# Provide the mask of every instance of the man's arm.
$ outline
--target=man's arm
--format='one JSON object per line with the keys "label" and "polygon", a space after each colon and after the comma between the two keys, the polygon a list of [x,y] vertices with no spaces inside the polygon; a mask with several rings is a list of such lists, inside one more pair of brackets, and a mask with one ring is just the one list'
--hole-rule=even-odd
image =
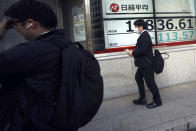
{"label": "man's arm", "polygon": [[141,38],[143,39],[138,40],[138,44],[137,42],[138,46],[132,53],[133,58],[134,57],[138,57],[143,55],[147,53],[149,42],[148,44],[149,40],[148,41],[147,36],[146,35]]}
{"label": "man's arm", "polygon": [[3,39],[6,33],[7,29],[6,30],[7,22],[10,20],[8,18],[4,17],[2,21],[0,23],[0,41]]}
{"label": "man's arm", "polygon": [[9,77],[23,76],[27,74],[27,73],[31,73],[34,68],[33,68],[37,62],[34,61],[38,59],[35,59],[33,55],[34,51],[28,46],[30,45],[22,44],[1,53],[0,54],[0,77]]}
{"label": "man's arm", "polygon": [[[32,53],[34,53],[30,47],[29,48],[28,44],[21,44],[17,46],[1,53],[0,54],[0,77],[5,77],[23,75],[28,71],[31,66],[28,65],[32,63]],[[0,41],[3,39],[6,33],[7,29],[7,25],[10,19],[6,17],[3,17],[3,19],[0,23]]]}

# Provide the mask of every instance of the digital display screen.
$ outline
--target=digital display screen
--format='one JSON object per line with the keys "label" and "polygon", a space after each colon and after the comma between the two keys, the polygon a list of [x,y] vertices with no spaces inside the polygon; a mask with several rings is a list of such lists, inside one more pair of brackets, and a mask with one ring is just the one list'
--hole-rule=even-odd
{"label": "digital display screen", "polygon": [[[196,32],[195,34],[196,29],[195,4],[195,0],[155,0],[155,16],[153,15],[153,11],[152,0],[102,0],[103,14],[104,26],[105,48],[113,48],[131,46],[135,46],[139,35],[132,31],[136,28],[133,26],[134,21],[141,18],[145,20],[147,24],[148,31],[151,37],[153,43],[155,43],[155,28],[156,30],[158,43],[169,43],[174,42],[191,41],[196,40]],[[155,26],[155,21],[156,23],[156,29]]]}

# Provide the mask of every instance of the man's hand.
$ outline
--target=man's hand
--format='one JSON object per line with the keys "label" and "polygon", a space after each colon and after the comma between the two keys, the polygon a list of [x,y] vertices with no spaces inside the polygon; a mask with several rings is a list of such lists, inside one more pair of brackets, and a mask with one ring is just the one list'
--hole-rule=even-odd
{"label": "man's hand", "polygon": [[132,56],[133,50],[126,49],[125,52],[130,56]]}
{"label": "man's hand", "polygon": [[132,56],[133,50],[130,50],[129,52],[129,56]]}
{"label": "man's hand", "polygon": [[0,23],[0,39],[1,41],[4,37],[6,33],[6,28],[8,20],[9,22],[8,18],[4,17],[2,21]]}

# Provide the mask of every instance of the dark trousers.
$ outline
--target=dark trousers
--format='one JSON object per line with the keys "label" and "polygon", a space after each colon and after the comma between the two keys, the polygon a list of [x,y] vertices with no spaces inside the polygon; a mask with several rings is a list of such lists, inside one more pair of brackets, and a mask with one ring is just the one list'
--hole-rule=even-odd
{"label": "dark trousers", "polygon": [[160,96],[159,91],[155,82],[154,77],[154,72],[152,67],[148,68],[138,68],[137,73],[136,71],[135,79],[137,83],[139,90],[140,97],[141,99],[145,98],[145,94],[144,81],[144,79],[146,83],[153,96],[153,101],[157,104],[162,104],[162,102]]}

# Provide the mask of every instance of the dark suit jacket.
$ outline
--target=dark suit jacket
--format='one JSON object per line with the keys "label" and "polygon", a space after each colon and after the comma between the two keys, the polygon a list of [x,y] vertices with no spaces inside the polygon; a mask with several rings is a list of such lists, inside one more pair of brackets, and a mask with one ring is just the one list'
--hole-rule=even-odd
{"label": "dark suit jacket", "polygon": [[[60,86],[61,76],[61,69],[62,63],[61,59],[62,53],[60,49],[51,43],[46,40],[58,38],[64,38],[64,34],[56,30],[54,30],[37,38],[36,40],[19,44],[15,47],[1,53],[0,54],[0,83],[2,84],[2,88],[0,92],[0,121],[5,121],[4,115],[12,114],[11,118],[13,118],[11,121],[11,131],[21,131],[24,120],[24,113],[26,108],[28,104],[31,99],[29,94],[33,94],[36,100],[34,102],[28,114],[31,120],[33,127],[37,130],[48,130],[46,125],[50,123],[54,114],[55,108],[55,103],[57,95],[57,91]],[[3,128],[2,122],[0,122],[0,129]],[[28,131],[31,131],[31,127],[28,127]],[[11,111],[14,105],[15,109]]]}
{"label": "dark suit jacket", "polygon": [[152,47],[152,41],[150,36],[148,32],[146,31],[144,31],[139,37],[137,41],[135,50],[134,50],[132,55],[133,55],[135,63],[135,66],[138,67],[142,67],[146,68],[148,67],[152,67],[153,56]]}

